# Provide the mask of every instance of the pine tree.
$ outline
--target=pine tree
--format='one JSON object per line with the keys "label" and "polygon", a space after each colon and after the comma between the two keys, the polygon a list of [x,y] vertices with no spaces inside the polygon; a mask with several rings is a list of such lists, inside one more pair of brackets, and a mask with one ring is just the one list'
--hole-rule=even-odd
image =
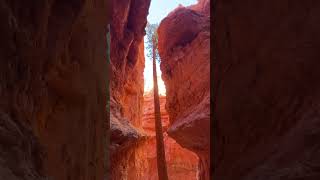
{"label": "pine tree", "polygon": [[[160,180],[168,180],[167,167],[166,165],[165,152],[163,136],[161,117],[160,110],[160,106],[158,88],[157,76],[156,65],[156,61],[160,62],[160,60],[157,47],[158,43],[158,39],[157,30],[158,25],[156,24],[149,24],[148,22],[147,27],[147,49],[149,50],[149,54],[148,55],[152,57],[153,65],[153,81],[154,89],[153,87],[154,93],[154,107],[155,119],[156,141],[157,162],[158,172],[158,176]],[[152,50],[152,56],[150,52],[150,51]]]}

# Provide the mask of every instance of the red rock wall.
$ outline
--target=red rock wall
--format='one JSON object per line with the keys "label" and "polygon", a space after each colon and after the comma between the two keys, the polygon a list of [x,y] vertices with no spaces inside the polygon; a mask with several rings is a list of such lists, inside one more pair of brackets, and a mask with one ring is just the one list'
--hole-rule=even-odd
{"label": "red rock wall", "polygon": [[[155,135],[155,128],[154,101],[154,97],[153,90],[150,91],[150,92],[144,95],[143,111],[142,126],[143,130],[149,135]],[[166,100],[166,96],[159,96],[160,104],[160,111],[161,115],[162,127],[163,132],[166,132],[168,128],[169,122],[169,116],[165,108]]]}
{"label": "red rock wall", "polygon": [[[166,156],[167,167],[168,175],[169,179],[197,180],[198,164],[198,159],[197,155],[192,152],[188,150],[183,148],[178,144],[171,138],[166,134],[164,134],[164,141]],[[131,173],[129,177],[134,180],[158,180],[157,164],[156,149],[156,140],[154,136],[153,136],[140,145],[135,151],[134,155],[129,163],[132,163],[130,170]]]}
{"label": "red rock wall", "polygon": [[144,61],[144,53],[143,38],[145,34],[145,28],[147,21],[147,17],[150,0],[146,1],[139,0],[133,1],[130,0],[120,1],[112,0],[111,46],[111,65],[112,69],[111,88],[111,95],[119,106],[121,115],[128,119],[132,125],[139,127],[141,124],[142,111],[143,95],[143,89],[144,83],[143,79]]}
{"label": "red rock wall", "polygon": [[[145,95],[144,98],[143,111],[144,109],[143,122],[143,130],[148,134],[149,138],[137,149],[136,154],[134,161],[136,162],[135,166],[130,169],[135,172],[135,176],[130,176],[134,179],[139,180],[145,179],[152,180],[158,180],[157,166],[156,147],[155,128],[154,105],[154,100],[152,90],[151,93]],[[166,156],[167,168],[169,179],[195,180],[197,176],[198,168],[198,159],[197,155],[192,152],[188,150],[183,148],[178,144],[171,138],[165,132],[168,127],[169,123],[169,116],[166,110],[165,111],[166,97],[164,96],[160,96],[160,110],[162,123],[164,134],[164,143]],[[138,166],[141,169],[137,169]]]}
{"label": "red rock wall", "polygon": [[193,151],[199,155],[200,168],[199,179],[209,179],[210,123],[210,103],[209,101],[210,95],[210,31],[209,20],[208,7],[201,6],[201,2],[208,6],[210,5],[209,0],[205,3],[201,1],[200,4],[186,8],[184,7],[179,7],[168,15],[161,23],[158,30],[159,36],[159,51],[161,59],[161,65],[162,77],[166,85],[167,99],[166,108],[170,117],[170,125],[167,133],[178,142],[181,146]]}
{"label": "red rock wall", "polygon": [[93,1],[86,0],[78,1],[16,1],[0,1],[1,34],[0,57],[0,93],[1,97],[0,106],[0,148],[0,179],[35,179],[41,174],[49,178],[62,180],[79,179],[86,180],[103,179],[104,171],[104,135],[106,130],[104,126],[106,118],[106,52],[106,2],[101,0]]}
{"label": "red rock wall", "polygon": [[320,31],[320,2],[308,0],[303,2],[296,0],[287,1],[269,0],[262,1],[248,0],[241,1],[230,0],[228,1],[216,1],[214,19],[216,20],[214,26],[216,30],[214,45],[215,53],[214,72],[214,113],[215,117],[213,143],[215,155],[213,163],[213,171],[215,179],[224,180],[295,180],[299,179],[308,180],[320,179],[319,169],[320,165],[320,153],[319,149],[320,131],[319,107],[320,103],[319,65]]}
{"label": "red rock wall", "polygon": [[144,83],[143,79],[144,61],[144,47],[143,38],[145,34],[145,28],[147,21],[147,17],[150,1],[138,0],[124,0],[120,1],[116,0],[112,0],[111,25],[111,73],[112,75],[110,83],[111,107],[110,111],[111,117],[110,125],[111,131],[111,142],[110,149],[111,165],[110,169],[111,179],[125,179],[129,178],[128,174],[130,165],[131,159],[135,155],[137,147],[144,141],[145,136],[139,129],[141,126],[143,98],[143,89]]}
{"label": "red rock wall", "polygon": [[[112,162],[111,179],[121,179],[140,180],[144,179],[153,180],[158,180],[156,149],[154,108],[153,103],[153,94],[149,94],[144,97],[142,126],[140,130],[136,129],[139,133],[143,133],[145,136],[135,136],[131,133],[126,137],[122,137],[122,141],[125,141],[122,146],[117,148],[117,151],[113,152]],[[165,133],[164,137],[167,165],[169,177],[171,179],[177,179],[196,180],[198,169],[198,157],[192,152],[183,148]],[[168,115],[165,109],[165,96],[161,96],[160,98],[163,129],[167,129],[169,122]],[[128,128],[126,132],[130,133],[130,128]]]}

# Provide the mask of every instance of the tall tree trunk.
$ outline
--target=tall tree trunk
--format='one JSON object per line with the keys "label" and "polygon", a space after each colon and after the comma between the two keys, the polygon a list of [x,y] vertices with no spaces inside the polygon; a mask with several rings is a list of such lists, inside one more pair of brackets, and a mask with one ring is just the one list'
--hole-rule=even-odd
{"label": "tall tree trunk", "polygon": [[157,161],[158,174],[159,180],[168,180],[167,168],[166,164],[165,153],[163,137],[162,127],[160,110],[160,106],[158,90],[157,76],[156,67],[155,40],[153,37],[153,72],[154,92],[154,104],[155,120],[156,140]]}

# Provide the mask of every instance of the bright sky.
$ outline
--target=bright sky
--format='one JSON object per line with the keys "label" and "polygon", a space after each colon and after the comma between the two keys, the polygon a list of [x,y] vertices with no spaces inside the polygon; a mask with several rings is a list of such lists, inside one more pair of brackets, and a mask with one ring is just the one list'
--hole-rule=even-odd
{"label": "bright sky", "polygon": [[[197,0],[151,0],[151,4],[149,10],[149,14],[147,18],[150,24],[158,23],[159,24],[163,18],[164,18],[173,10],[180,5],[187,6],[198,3],[197,2]],[[147,52],[145,48],[145,58],[144,81],[144,92],[147,92],[153,89],[153,79],[152,64],[152,60],[146,56]],[[159,63],[157,63],[157,70],[158,82],[159,92],[161,95],[165,95],[166,93],[165,87],[164,83],[161,78],[161,73],[159,65]],[[144,40],[146,42],[146,37],[145,35]]]}

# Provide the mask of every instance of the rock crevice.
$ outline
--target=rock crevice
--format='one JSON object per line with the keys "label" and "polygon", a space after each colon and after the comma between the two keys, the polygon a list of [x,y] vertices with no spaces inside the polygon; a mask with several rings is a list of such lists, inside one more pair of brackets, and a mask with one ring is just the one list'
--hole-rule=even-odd
{"label": "rock crevice", "polygon": [[210,165],[210,80],[210,25],[209,20],[210,16],[208,10],[210,5],[210,1],[199,1],[198,4],[187,7],[179,7],[169,14],[166,18],[161,21],[158,31],[159,37],[159,52],[161,59],[161,63],[162,77],[166,86],[167,98],[166,108],[169,114],[170,120],[170,124],[168,128],[168,134],[178,142],[182,146],[196,153],[199,157],[199,179],[209,179]]}

